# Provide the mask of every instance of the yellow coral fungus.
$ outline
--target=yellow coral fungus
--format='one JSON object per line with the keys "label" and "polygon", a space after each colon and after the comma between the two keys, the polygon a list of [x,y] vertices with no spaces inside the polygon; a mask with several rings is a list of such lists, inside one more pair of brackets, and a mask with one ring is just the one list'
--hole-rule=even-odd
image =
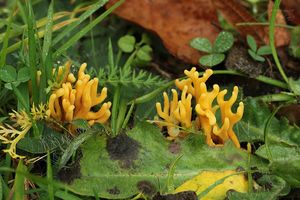
{"label": "yellow coral fungus", "polygon": [[[186,70],[184,72],[188,78],[181,80],[176,79],[175,84],[182,92],[181,100],[178,100],[178,95],[176,91],[172,89],[173,95],[173,99],[171,102],[171,107],[170,109],[168,96],[164,92],[164,111],[162,111],[160,103],[156,104],[158,116],[168,123],[159,122],[159,126],[167,126],[168,134],[169,135],[168,139],[174,139],[179,136],[179,130],[174,128],[178,125],[180,125],[185,128],[193,128],[192,124],[196,125],[195,129],[202,129],[206,137],[206,143],[211,146],[224,144],[228,139],[232,140],[236,147],[240,147],[238,139],[233,130],[234,124],[241,120],[243,114],[244,106],[242,102],[240,103],[236,113],[232,112],[231,108],[236,100],[238,93],[238,87],[234,87],[231,98],[227,101],[223,100],[227,90],[220,91],[218,84],[213,85],[213,89],[210,91],[207,90],[206,82],[213,73],[213,71],[209,69],[205,71],[202,77],[199,77],[199,73],[195,70],[197,69],[193,67],[190,71]],[[195,109],[197,117],[194,119],[195,123],[192,123],[192,107],[191,108],[192,98],[194,98],[195,104]],[[218,125],[215,113],[219,108],[222,117],[221,128]],[[185,135],[183,130],[180,135]]]}
{"label": "yellow coral fungus", "polygon": [[[53,92],[50,97],[49,102],[49,108],[46,113],[53,118],[58,121],[65,122],[70,122],[75,119],[84,119],[88,121],[90,125],[92,125],[97,122],[98,123],[105,123],[109,118],[111,114],[110,110],[111,102],[103,103],[97,112],[92,112],[92,108],[100,104],[104,101],[107,96],[107,88],[103,88],[100,94],[98,94],[98,82],[99,82],[97,78],[90,79],[89,75],[84,73],[87,66],[85,63],[80,66],[78,73],[78,78],[77,82],[75,76],[71,73],[69,73],[69,63],[66,67],[65,72],[63,68],[58,68],[58,77],[63,80],[61,87]],[[66,72],[70,74],[65,73]]]}
{"label": "yellow coral fungus", "polygon": [[227,140],[228,138],[229,137],[237,147],[241,147],[238,139],[233,130],[233,126],[239,121],[240,121],[243,115],[244,110],[244,106],[243,102],[240,102],[236,113],[232,112],[231,108],[236,100],[237,98],[238,92],[238,88],[239,87],[235,86],[232,91],[232,95],[228,101],[224,101],[224,97],[227,92],[227,90],[223,90],[218,94],[217,101],[220,107],[222,118],[223,127],[224,126],[228,127],[226,128],[222,127],[220,130],[217,125],[217,123],[214,127],[214,128],[213,132],[221,138],[222,138],[223,142]]}

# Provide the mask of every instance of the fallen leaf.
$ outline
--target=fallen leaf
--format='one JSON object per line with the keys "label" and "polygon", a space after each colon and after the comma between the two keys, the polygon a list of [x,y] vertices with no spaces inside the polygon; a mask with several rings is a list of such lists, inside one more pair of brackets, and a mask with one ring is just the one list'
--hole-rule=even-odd
{"label": "fallen leaf", "polygon": [[225,171],[204,171],[195,177],[187,181],[180,186],[174,191],[176,192],[191,191],[195,191],[197,195],[201,194],[201,192],[205,191],[209,187],[222,179],[226,179],[223,182],[217,185],[208,192],[201,200],[222,200],[226,198],[226,193],[230,190],[234,190],[238,192],[247,192],[248,188],[248,182],[243,174],[236,174],[236,171],[232,170],[227,170]]}
{"label": "fallen leaf", "polygon": [[[126,0],[114,13],[125,19],[138,24],[145,28],[155,32],[162,40],[165,46],[171,54],[184,61],[190,63],[197,64],[200,56],[203,55],[198,51],[190,47],[189,44],[192,39],[196,37],[203,37],[207,38],[212,42],[214,41],[220,31],[218,28],[218,22],[216,10],[211,0]],[[118,0],[111,0],[107,6],[110,7]]]}
{"label": "fallen leaf", "polygon": [[300,10],[299,3],[300,5],[300,0],[283,0],[285,1],[281,1],[281,7],[283,8],[282,10],[287,16],[287,21],[291,22],[297,25],[299,25],[300,23]]}
{"label": "fallen leaf", "polygon": [[[276,27],[275,30],[275,46],[278,47],[285,46],[289,44],[290,42],[290,34],[286,28],[282,27]],[[277,12],[276,17],[275,24],[286,25],[286,21],[281,10],[279,9]],[[268,6],[268,15],[270,21],[273,6],[274,4],[272,0],[270,0]],[[267,27],[265,27],[265,33],[266,31],[265,37],[264,39],[267,44],[269,43],[269,39],[268,34],[269,28]]]}

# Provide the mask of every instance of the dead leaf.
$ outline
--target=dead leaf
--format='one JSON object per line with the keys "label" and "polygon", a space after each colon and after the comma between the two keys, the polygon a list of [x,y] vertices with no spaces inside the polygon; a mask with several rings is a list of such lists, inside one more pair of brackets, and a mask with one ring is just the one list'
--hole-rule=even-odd
{"label": "dead leaf", "polygon": [[216,7],[227,21],[236,28],[236,29],[244,38],[248,34],[253,36],[259,44],[260,44],[264,43],[265,33],[264,27],[260,26],[255,26],[251,25],[247,26],[237,26],[238,23],[243,23],[248,22],[253,23],[257,22],[255,18],[252,15],[239,1],[231,0],[213,0],[213,2]]}
{"label": "dead leaf", "polygon": [[[280,27],[276,27],[275,30],[275,46],[278,47],[285,46],[289,44],[290,42],[290,34],[286,28]],[[275,24],[286,25],[286,21],[281,10],[279,9],[277,12],[276,17]],[[272,0],[270,0],[268,6],[268,17],[270,21],[272,10],[272,8],[274,4]],[[265,30],[266,34],[264,39],[267,44],[269,44],[269,39],[268,34],[269,28],[265,26]]]}
{"label": "dead leaf", "polygon": [[281,5],[283,9],[282,11],[287,15],[287,21],[291,22],[297,25],[300,25],[300,10],[299,3],[300,5],[300,0],[283,0],[285,1],[281,1]]}
{"label": "dead leaf", "polygon": [[[125,19],[138,24],[145,28],[154,32],[159,36],[170,53],[186,62],[190,63],[197,64],[201,53],[189,46],[189,42],[196,37],[203,37],[208,38],[212,43],[220,31],[217,27],[218,22],[216,10],[211,0],[126,0],[114,13]],[[118,0],[112,0],[108,3],[108,7],[112,6]]]}
{"label": "dead leaf", "polygon": [[224,171],[204,171],[195,177],[189,180],[188,180],[176,189],[175,192],[191,191],[195,191],[198,195],[209,187],[213,184],[214,184],[221,179],[227,177],[221,184],[217,185],[208,192],[201,200],[222,200],[226,198],[226,195],[227,191],[231,190],[235,190],[235,191],[244,193],[247,192],[248,188],[248,182],[244,174],[236,174],[236,171],[232,170],[228,170]]}

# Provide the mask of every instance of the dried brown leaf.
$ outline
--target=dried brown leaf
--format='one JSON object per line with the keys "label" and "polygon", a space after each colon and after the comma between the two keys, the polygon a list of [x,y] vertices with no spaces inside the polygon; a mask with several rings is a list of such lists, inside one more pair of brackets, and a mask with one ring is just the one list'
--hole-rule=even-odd
{"label": "dried brown leaf", "polygon": [[247,34],[251,35],[255,38],[258,43],[264,43],[265,33],[264,27],[260,26],[255,26],[251,25],[247,26],[237,26],[238,23],[243,23],[248,22],[253,23],[257,22],[256,20],[251,14],[239,1],[231,0],[213,0],[213,2],[216,7],[220,12],[225,19],[236,28],[236,29],[242,36],[246,37]]}
{"label": "dried brown leaf", "polygon": [[287,15],[287,19],[288,21],[293,23],[297,25],[300,25],[300,0],[283,0],[285,1],[281,1],[281,6],[283,9],[282,11]]}
{"label": "dried brown leaf", "polygon": [[[170,53],[186,62],[190,63],[197,64],[201,53],[189,46],[190,40],[196,37],[204,37],[213,42],[220,30],[216,26],[218,22],[216,10],[211,0],[126,0],[114,13],[125,19],[140,25],[141,26],[154,32],[159,36]],[[111,0],[107,6],[110,6],[118,0]]]}
{"label": "dried brown leaf", "polygon": [[[276,27],[275,30],[275,45],[276,47],[285,46],[289,44],[290,40],[290,34],[286,28],[280,27]],[[281,10],[278,10],[276,16],[275,24],[286,25],[286,21]],[[272,9],[274,4],[272,0],[270,0],[268,6],[268,14],[269,20],[271,17]],[[267,44],[269,43],[268,31],[269,31],[268,27],[265,27],[266,34],[264,39]]]}

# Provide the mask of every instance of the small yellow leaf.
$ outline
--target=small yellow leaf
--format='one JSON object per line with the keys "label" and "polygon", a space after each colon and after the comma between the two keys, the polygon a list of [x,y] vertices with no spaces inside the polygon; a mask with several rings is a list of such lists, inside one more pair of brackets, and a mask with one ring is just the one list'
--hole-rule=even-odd
{"label": "small yellow leaf", "polygon": [[247,192],[248,188],[248,183],[246,177],[242,174],[238,174],[230,176],[231,174],[233,174],[237,173],[236,171],[232,170],[228,170],[224,171],[202,171],[200,174],[184,183],[175,190],[176,193],[179,192],[191,190],[189,191],[195,191],[197,195],[198,195],[206,189],[217,181],[227,176],[229,176],[229,177],[224,180],[224,182],[218,185],[211,190],[208,194],[204,196],[201,200],[221,200],[225,199],[227,190],[234,190],[240,192]]}

